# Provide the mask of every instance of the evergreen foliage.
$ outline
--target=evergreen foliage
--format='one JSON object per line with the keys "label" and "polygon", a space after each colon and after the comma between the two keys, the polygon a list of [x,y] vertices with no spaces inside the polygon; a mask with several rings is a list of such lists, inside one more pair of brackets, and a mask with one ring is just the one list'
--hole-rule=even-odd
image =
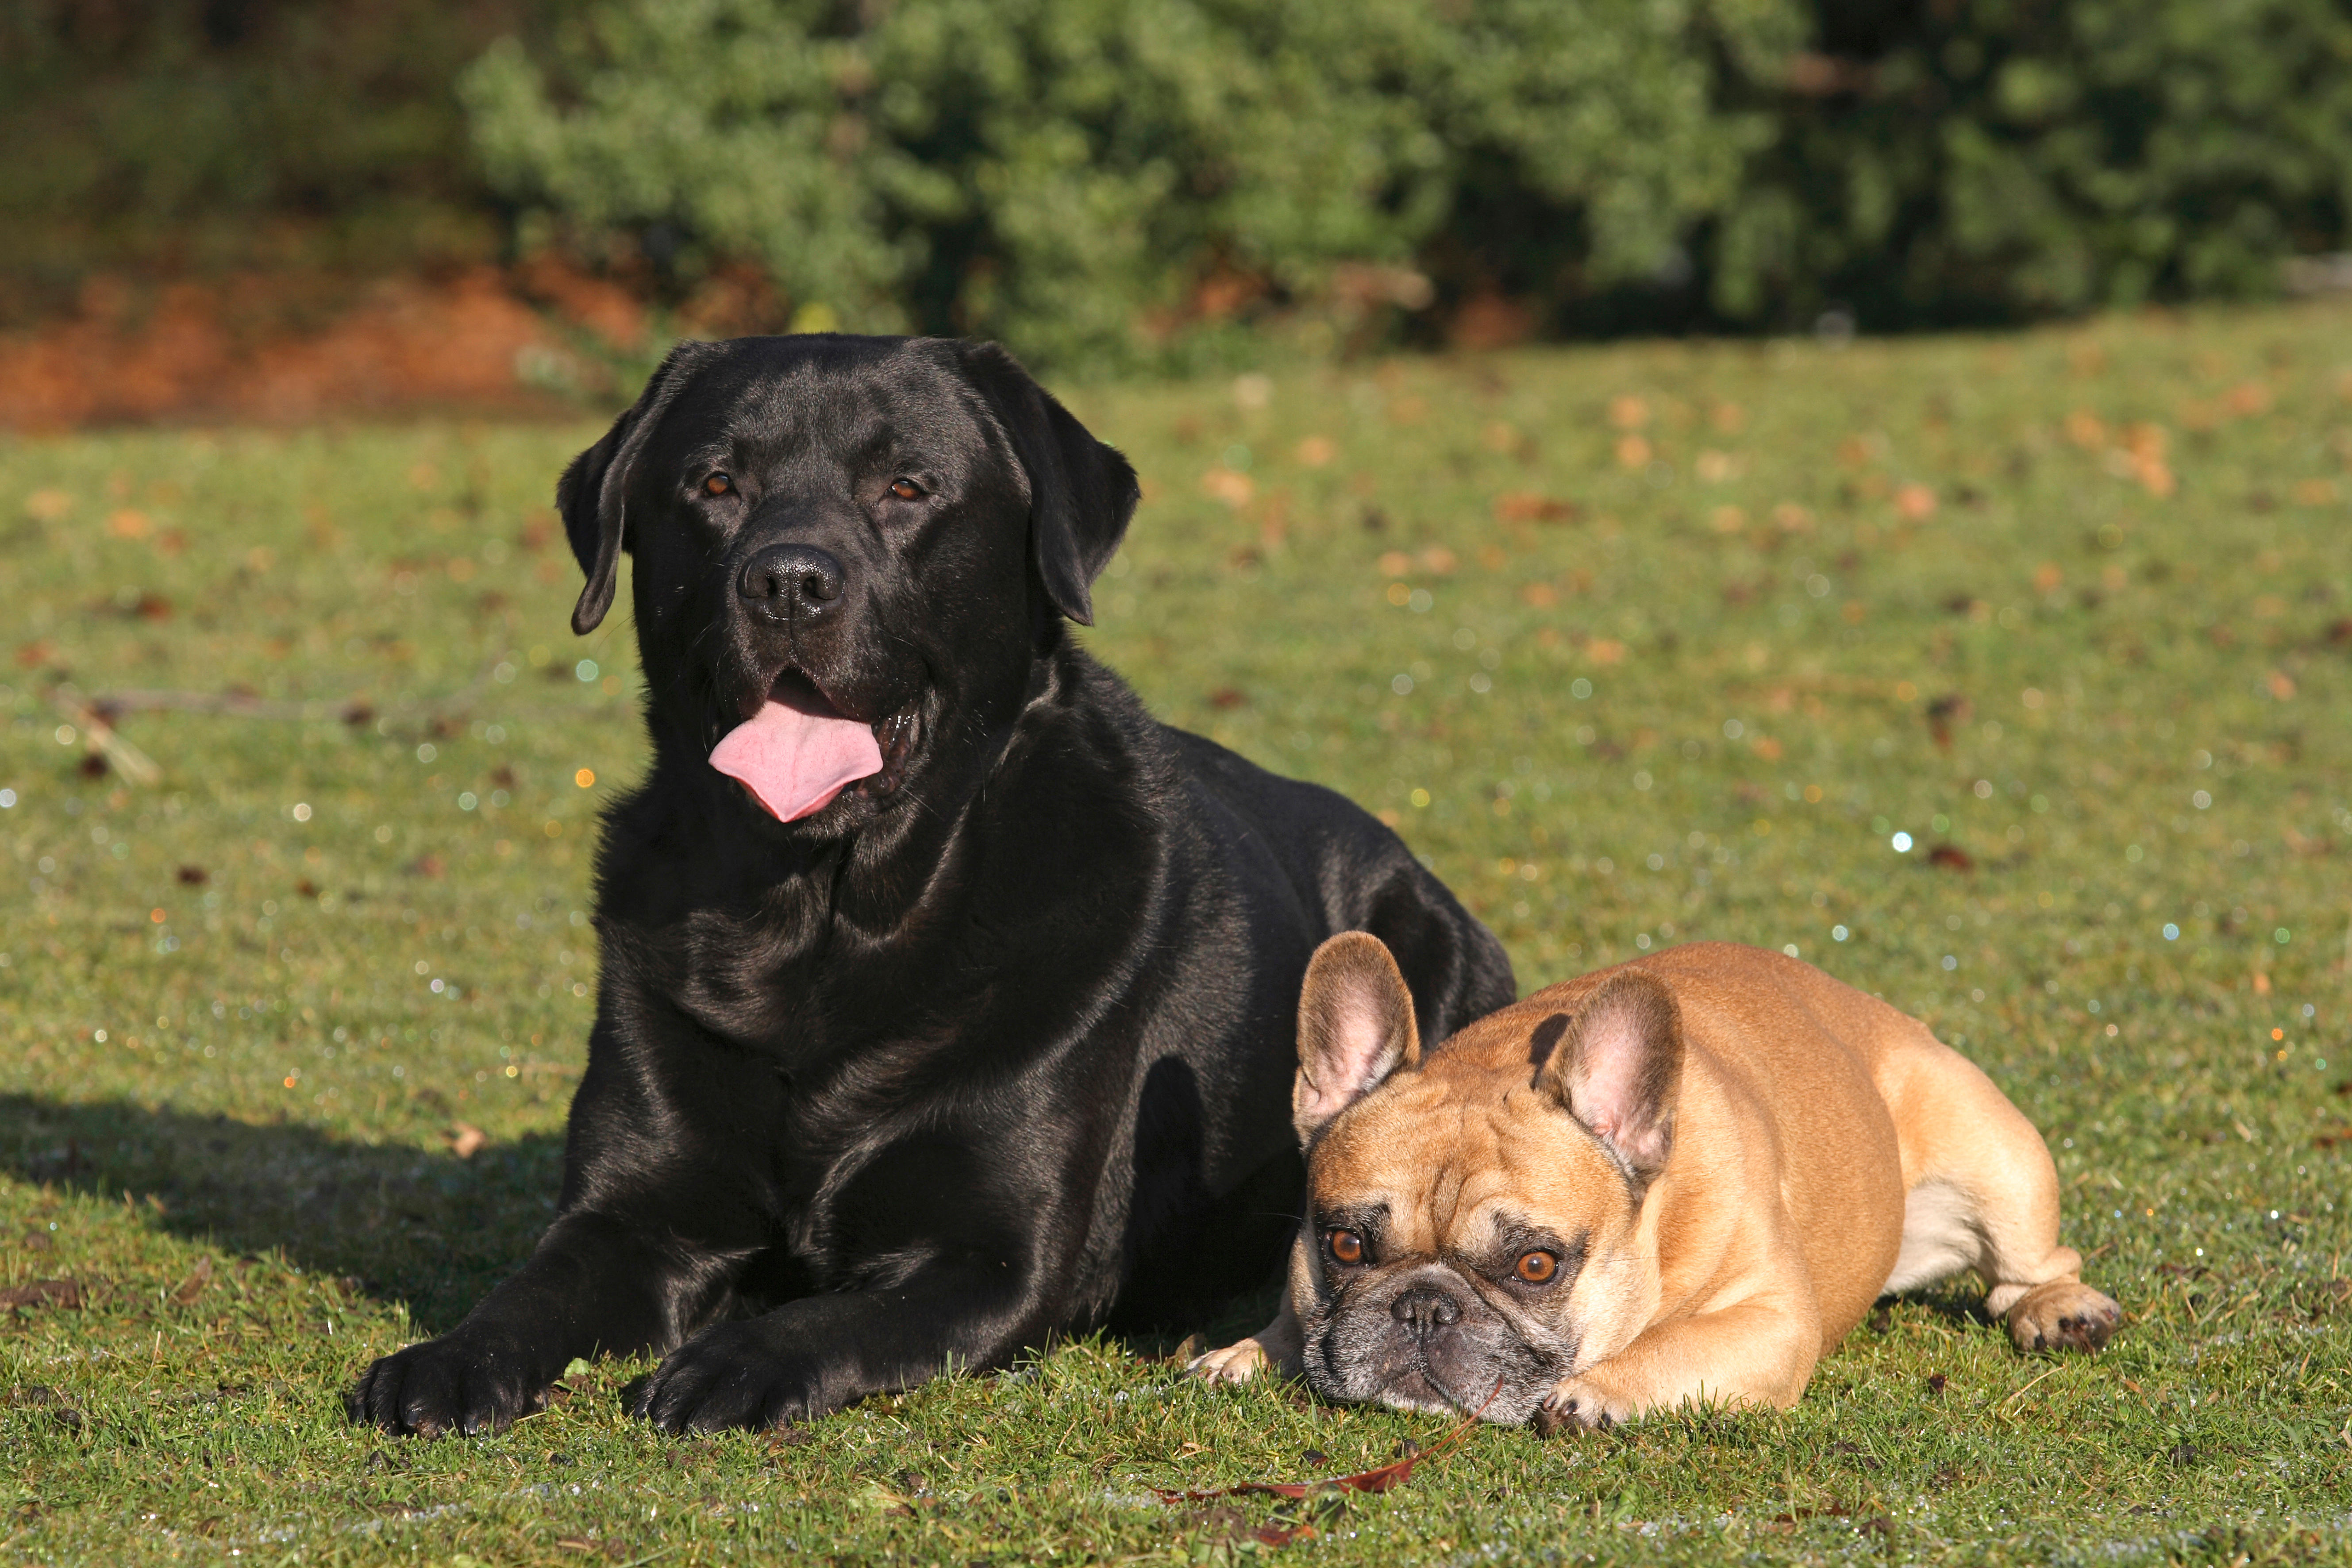
{"label": "evergreen foliage", "polygon": [[1774,143],[1752,161],[1713,233],[1711,305],[1729,321],[1796,320],[1834,297],[1849,300],[1865,324],[1954,323],[2199,297],[2263,295],[2278,288],[2282,258],[2352,245],[2352,7],[2338,0],[1814,0],[1814,47],[1793,60],[1776,93]]}
{"label": "evergreen foliage", "polygon": [[1733,201],[1744,158],[1771,133],[1763,113],[1717,107],[1717,58],[1768,64],[1801,37],[1787,0],[1714,0],[1630,5],[1601,0],[1495,0],[1450,9],[1412,0],[912,0],[860,16],[819,0],[609,0],[568,35],[551,71],[509,43],[487,55],[463,84],[490,178],[586,226],[645,226],[694,251],[755,256],[812,321],[1001,336],[1048,359],[1128,355],[1191,320],[1245,301],[1336,298],[1423,304],[1418,280],[1340,268],[1414,264],[1446,249],[1455,288],[1495,287],[1516,247],[1602,287],[1657,271],[1687,227]]}
{"label": "evergreen foliage", "polygon": [[335,266],[399,266],[417,257],[495,249],[499,226],[473,160],[451,79],[495,37],[528,25],[544,0],[0,0],[0,271],[16,283],[65,285],[100,267],[243,265],[293,259]]}
{"label": "evergreen foliage", "polygon": [[1800,328],[1841,307],[1867,330],[2000,321],[2147,301],[2274,292],[2287,258],[2352,247],[2352,0],[0,0],[0,144],[38,153],[0,161],[0,277],[68,289],[98,265],[297,260],[366,268],[560,242],[682,300],[711,268],[758,268],[802,323],[992,334],[1064,368],[1184,363],[1277,320],[1306,347],[1413,336]]}

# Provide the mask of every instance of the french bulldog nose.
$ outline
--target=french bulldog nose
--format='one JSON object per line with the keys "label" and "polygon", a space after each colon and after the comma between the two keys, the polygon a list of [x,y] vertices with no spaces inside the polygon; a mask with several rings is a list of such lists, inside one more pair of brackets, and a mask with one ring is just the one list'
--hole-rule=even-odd
{"label": "french bulldog nose", "polygon": [[781,620],[796,608],[806,614],[824,610],[842,595],[845,575],[841,562],[830,552],[807,543],[787,542],[769,546],[751,556],[740,569],[737,592],[755,610]]}
{"label": "french bulldog nose", "polygon": [[1392,1316],[1420,1336],[1424,1336],[1459,1321],[1460,1305],[1447,1293],[1433,1286],[1423,1285],[1407,1289],[1395,1298],[1391,1306]]}

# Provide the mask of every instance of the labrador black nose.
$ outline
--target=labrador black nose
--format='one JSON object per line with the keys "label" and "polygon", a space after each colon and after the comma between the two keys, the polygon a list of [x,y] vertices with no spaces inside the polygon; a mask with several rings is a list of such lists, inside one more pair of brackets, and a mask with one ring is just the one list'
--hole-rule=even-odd
{"label": "labrador black nose", "polygon": [[1391,1306],[1392,1317],[1406,1325],[1417,1335],[1423,1336],[1458,1321],[1461,1314],[1459,1304],[1447,1293],[1433,1286],[1423,1285],[1405,1289],[1395,1298]]}
{"label": "labrador black nose", "polygon": [[844,584],[844,569],[836,557],[824,550],[805,543],[785,542],[763,548],[745,563],[739,574],[738,592],[755,609],[778,617],[788,616],[795,606],[805,612],[821,611],[841,596]]}

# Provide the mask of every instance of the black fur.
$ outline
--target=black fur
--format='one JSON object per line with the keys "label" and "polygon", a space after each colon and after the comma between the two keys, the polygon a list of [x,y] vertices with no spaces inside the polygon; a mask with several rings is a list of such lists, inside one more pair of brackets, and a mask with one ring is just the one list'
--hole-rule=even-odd
{"label": "black fur", "polygon": [[[638,1407],[668,1430],[766,1425],[814,1415],[954,1367],[994,1367],[1059,1330],[1184,1320],[1270,1274],[1293,1230],[1302,1173],[1289,1121],[1293,1010],[1308,954],[1337,930],[1371,930],[1393,950],[1433,1039],[1513,999],[1502,949],[1380,824],[1333,793],[1269,774],[1205,740],[1161,726],[1066,636],[1136,504],[1134,474],[997,349],[950,342],[811,335],[681,348],[609,434],[566,470],[558,498],[588,581],[574,624],[593,627],[610,603],[619,552],[630,552],[654,761],[645,785],[606,814],[596,909],[604,961],[586,1070],[572,1110],[560,1213],[530,1260],[449,1333],[375,1363],[349,1396],[352,1418],[400,1432],[478,1431],[532,1410],[572,1357],[652,1350],[667,1354]],[[711,748],[782,680],[812,686],[845,715],[873,723],[890,765],[802,822],[780,824],[707,763]],[[840,596],[754,616],[735,589],[745,559],[781,542],[821,548],[842,565]]]}

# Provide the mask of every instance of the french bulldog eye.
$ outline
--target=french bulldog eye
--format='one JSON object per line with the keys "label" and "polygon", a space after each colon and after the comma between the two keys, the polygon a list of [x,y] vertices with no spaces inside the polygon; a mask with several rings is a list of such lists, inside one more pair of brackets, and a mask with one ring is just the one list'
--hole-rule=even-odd
{"label": "french bulldog eye", "polygon": [[1363,1239],[1359,1234],[1346,1230],[1334,1230],[1328,1234],[1327,1246],[1332,1258],[1340,1265],[1352,1267],[1360,1264],[1364,1259],[1366,1250]]}
{"label": "french bulldog eye", "polygon": [[893,480],[889,488],[891,493],[898,499],[910,501],[920,499],[926,494],[922,487],[912,480],[902,477]]}
{"label": "french bulldog eye", "polygon": [[732,492],[734,489],[730,475],[723,472],[716,472],[706,478],[701,486],[706,494],[714,497],[724,496]]}
{"label": "french bulldog eye", "polygon": [[1552,1253],[1542,1250],[1533,1250],[1523,1255],[1517,1259],[1515,1268],[1516,1276],[1524,1282],[1539,1285],[1550,1282],[1557,1274],[1559,1260]]}

